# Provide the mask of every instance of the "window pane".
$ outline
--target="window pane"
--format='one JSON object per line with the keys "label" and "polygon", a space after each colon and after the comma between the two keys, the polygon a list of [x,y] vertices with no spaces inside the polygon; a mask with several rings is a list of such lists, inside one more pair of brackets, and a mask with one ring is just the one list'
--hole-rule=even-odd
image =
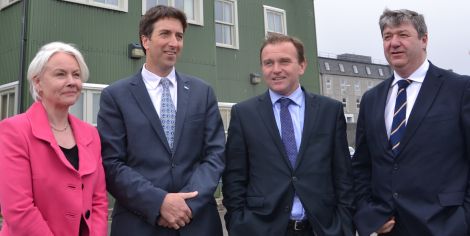
{"label": "window pane", "polygon": [[12,92],[7,95],[9,96],[8,103],[9,101],[8,110],[8,116],[10,116],[14,115],[15,103],[15,94],[16,93]]}
{"label": "window pane", "polygon": [[92,122],[93,124],[97,124],[97,115],[99,110],[100,94],[101,93],[93,93],[92,100],[93,105],[92,116]]}
{"label": "window pane", "polygon": [[282,33],[282,20],[280,15],[279,14],[275,14],[274,17],[275,23],[274,21],[275,32]]}
{"label": "window pane", "polygon": [[194,0],[175,0],[175,7],[185,12],[186,15],[188,20],[194,20]]}
{"label": "window pane", "polygon": [[82,120],[83,120],[83,109],[84,103],[83,99],[84,95],[83,92],[81,95],[74,105],[70,108],[69,112],[77,117]]}
{"label": "window pane", "polygon": [[217,23],[215,24],[216,28],[215,26],[216,36],[216,42],[219,43],[224,43],[223,40],[223,25]]}
{"label": "window pane", "polygon": [[215,4],[215,20],[218,21],[223,21],[223,5],[220,1],[216,1]]}
{"label": "window pane", "polygon": [[231,4],[225,3],[223,8],[224,12],[224,21],[228,23],[233,23],[233,19],[232,12],[233,12]]}
{"label": "window pane", "polygon": [[8,96],[7,94],[3,94],[0,99],[1,101],[1,109],[0,118],[3,119],[7,117],[8,117],[7,111],[8,101]]}

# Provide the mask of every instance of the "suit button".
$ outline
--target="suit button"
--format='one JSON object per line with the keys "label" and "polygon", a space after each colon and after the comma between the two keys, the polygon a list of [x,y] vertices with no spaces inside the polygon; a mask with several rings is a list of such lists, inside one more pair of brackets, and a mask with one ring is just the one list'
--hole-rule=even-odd
{"label": "suit button", "polygon": [[284,210],[287,212],[291,211],[290,210],[290,207],[289,206],[285,206]]}
{"label": "suit button", "polygon": [[171,164],[171,168],[175,168],[176,166],[176,164],[172,163]]}
{"label": "suit button", "polygon": [[292,181],[296,182],[298,179],[296,176],[293,176],[292,179]]}
{"label": "suit button", "polygon": [[399,169],[399,165],[398,164],[394,164],[393,166],[393,170],[395,170],[395,171]]}
{"label": "suit button", "polygon": [[90,210],[87,210],[85,213],[85,218],[88,219],[89,219],[90,215]]}
{"label": "suit button", "polygon": [[393,192],[393,198],[398,199],[399,195],[399,194],[395,192],[394,194]]}

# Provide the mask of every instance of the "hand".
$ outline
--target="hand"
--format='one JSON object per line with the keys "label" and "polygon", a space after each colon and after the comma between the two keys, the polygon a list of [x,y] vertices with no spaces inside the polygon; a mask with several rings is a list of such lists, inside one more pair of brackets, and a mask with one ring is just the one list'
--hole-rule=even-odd
{"label": "hand", "polygon": [[198,194],[197,190],[193,192],[179,193],[168,193],[165,197],[162,204],[160,211],[161,216],[158,222],[159,225],[177,230],[182,227],[189,223],[192,217],[192,212],[184,200],[196,197]]}
{"label": "hand", "polygon": [[392,216],[385,224],[376,231],[377,234],[382,234],[391,232],[391,231],[393,228],[396,222],[395,221],[395,217]]}

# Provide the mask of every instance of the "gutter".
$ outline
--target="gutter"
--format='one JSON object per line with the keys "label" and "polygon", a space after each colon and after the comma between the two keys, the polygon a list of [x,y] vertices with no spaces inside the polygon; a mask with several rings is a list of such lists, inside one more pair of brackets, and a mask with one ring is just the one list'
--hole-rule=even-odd
{"label": "gutter", "polygon": [[20,51],[20,65],[18,79],[18,95],[17,93],[18,101],[17,108],[18,114],[24,112],[24,102],[25,100],[23,95],[25,90],[25,82],[26,78],[25,74],[26,62],[26,57],[27,35],[28,12],[29,1],[27,0],[23,0],[22,20],[21,24],[22,26],[21,34]]}

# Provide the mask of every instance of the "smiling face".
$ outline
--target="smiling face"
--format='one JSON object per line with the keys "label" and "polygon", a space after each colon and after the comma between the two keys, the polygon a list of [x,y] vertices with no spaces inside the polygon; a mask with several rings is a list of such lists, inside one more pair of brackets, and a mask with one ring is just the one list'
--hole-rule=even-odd
{"label": "smiling face", "polygon": [[423,63],[426,58],[426,49],[428,38],[426,34],[420,38],[418,37],[418,33],[411,23],[405,22],[397,26],[388,26],[383,29],[383,44],[385,57],[391,66],[398,74],[404,78],[406,78],[410,75]]}
{"label": "smiling face", "polygon": [[278,43],[266,45],[261,53],[261,63],[264,80],[269,88],[273,91],[283,96],[287,96],[293,93],[300,85],[300,77],[304,74],[306,66],[306,61],[299,62],[296,47],[290,42],[280,42]]}
{"label": "smiling face", "polygon": [[74,56],[63,52],[58,52],[52,55],[44,67],[43,71],[38,75],[33,78],[34,85],[43,104],[48,107],[56,107],[67,108],[71,106],[76,102],[80,95],[82,87],[81,73],[79,65]]}
{"label": "smiling face", "polygon": [[171,71],[174,65],[175,65],[183,47],[183,35],[184,35],[182,23],[177,18],[163,18],[154,23],[152,34],[148,37],[144,35],[141,36],[143,46],[146,50],[146,68],[153,73],[163,77],[168,75]]}

